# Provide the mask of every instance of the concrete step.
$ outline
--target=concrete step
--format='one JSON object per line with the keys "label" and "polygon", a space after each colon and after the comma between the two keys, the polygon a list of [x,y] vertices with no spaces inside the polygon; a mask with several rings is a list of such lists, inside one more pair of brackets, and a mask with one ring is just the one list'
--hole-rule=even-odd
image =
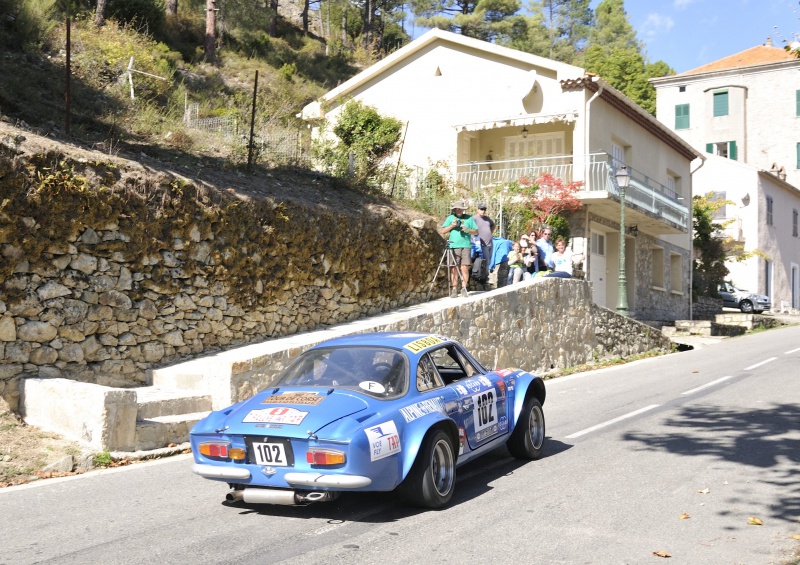
{"label": "concrete step", "polygon": [[136,450],[146,451],[161,448],[173,444],[183,443],[189,441],[189,432],[193,425],[208,415],[208,411],[194,413],[155,417],[142,420],[137,420],[135,434]]}
{"label": "concrete step", "polygon": [[145,420],[158,417],[207,411],[212,410],[212,400],[210,395],[187,390],[151,386],[136,388],[138,409],[137,414],[137,420]]}

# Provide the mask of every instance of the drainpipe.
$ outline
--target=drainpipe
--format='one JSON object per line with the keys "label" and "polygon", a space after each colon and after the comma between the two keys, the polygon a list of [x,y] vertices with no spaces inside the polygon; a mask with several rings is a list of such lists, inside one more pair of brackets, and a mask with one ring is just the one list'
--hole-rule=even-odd
{"label": "drainpipe", "polygon": [[689,297],[689,321],[693,320],[692,294],[693,280],[693,260],[692,262],[693,253],[693,176],[699,169],[703,167],[706,161],[705,159],[701,157],[701,161],[699,166],[694,171],[690,171],[689,211],[689,219],[690,223],[689,236],[690,266],[689,273],[689,287],[688,291]]}
{"label": "drainpipe", "polygon": [[[591,106],[592,102],[600,96],[604,89],[604,85],[600,84],[598,91],[586,102],[584,116],[585,114],[584,153],[584,179],[585,187],[587,187],[590,173],[591,164],[589,160],[590,120]],[[590,267],[589,253],[591,238],[590,240],[591,232],[589,222],[588,206],[586,206],[585,219],[585,259],[586,265],[585,274],[586,280],[590,280]]]}

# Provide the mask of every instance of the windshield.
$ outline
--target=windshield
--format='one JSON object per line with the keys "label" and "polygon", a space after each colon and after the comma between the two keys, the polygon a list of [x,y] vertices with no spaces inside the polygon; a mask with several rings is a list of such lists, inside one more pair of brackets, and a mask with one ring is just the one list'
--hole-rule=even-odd
{"label": "windshield", "polygon": [[408,384],[408,374],[406,356],[397,350],[386,348],[345,346],[347,347],[313,349],[303,353],[284,371],[275,384],[277,386],[311,386],[350,389],[382,399],[396,398],[405,394]]}

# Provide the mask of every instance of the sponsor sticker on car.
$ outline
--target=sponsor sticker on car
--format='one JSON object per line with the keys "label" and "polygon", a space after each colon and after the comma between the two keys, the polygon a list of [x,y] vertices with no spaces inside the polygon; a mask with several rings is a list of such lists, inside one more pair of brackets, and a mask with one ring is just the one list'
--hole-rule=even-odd
{"label": "sponsor sticker on car", "polygon": [[400,438],[394,421],[391,420],[366,429],[365,430],[370,446],[370,455],[371,461],[376,461],[397,453],[401,452],[401,447]]}
{"label": "sponsor sticker on car", "polygon": [[443,398],[441,397],[421,401],[399,409],[407,423],[417,419],[428,414],[437,412],[444,413]]}
{"label": "sponsor sticker on car", "polygon": [[311,405],[318,405],[325,397],[313,392],[286,392],[279,395],[273,395],[268,397],[262,401],[262,404],[288,404]]}
{"label": "sponsor sticker on car", "polygon": [[300,411],[294,408],[280,407],[269,408],[257,410],[251,410],[242,421],[244,423],[277,423],[284,424],[299,425],[308,414],[308,412]]}
{"label": "sponsor sticker on car", "polygon": [[437,337],[431,335],[414,341],[409,343],[404,346],[404,348],[409,350],[414,353],[417,353],[427,348],[443,343],[443,340]]}

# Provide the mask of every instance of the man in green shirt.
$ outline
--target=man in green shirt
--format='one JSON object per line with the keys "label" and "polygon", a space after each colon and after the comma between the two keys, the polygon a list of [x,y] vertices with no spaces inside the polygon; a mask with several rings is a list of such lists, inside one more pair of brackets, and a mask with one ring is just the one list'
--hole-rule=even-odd
{"label": "man in green shirt", "polygon": [[479,233],[474,219],[466,211],[468,207],[466,201],[460,200],[452,203],[452,212],[445,220],[439,232],[444,236],[448,236],[449,247],[448,254],[448,263],[450,267],[450,298],[458,297],[459,268],[461,281],[461,296],[468,297],[467,285],[469,276],[471,247],[471,236]]}

